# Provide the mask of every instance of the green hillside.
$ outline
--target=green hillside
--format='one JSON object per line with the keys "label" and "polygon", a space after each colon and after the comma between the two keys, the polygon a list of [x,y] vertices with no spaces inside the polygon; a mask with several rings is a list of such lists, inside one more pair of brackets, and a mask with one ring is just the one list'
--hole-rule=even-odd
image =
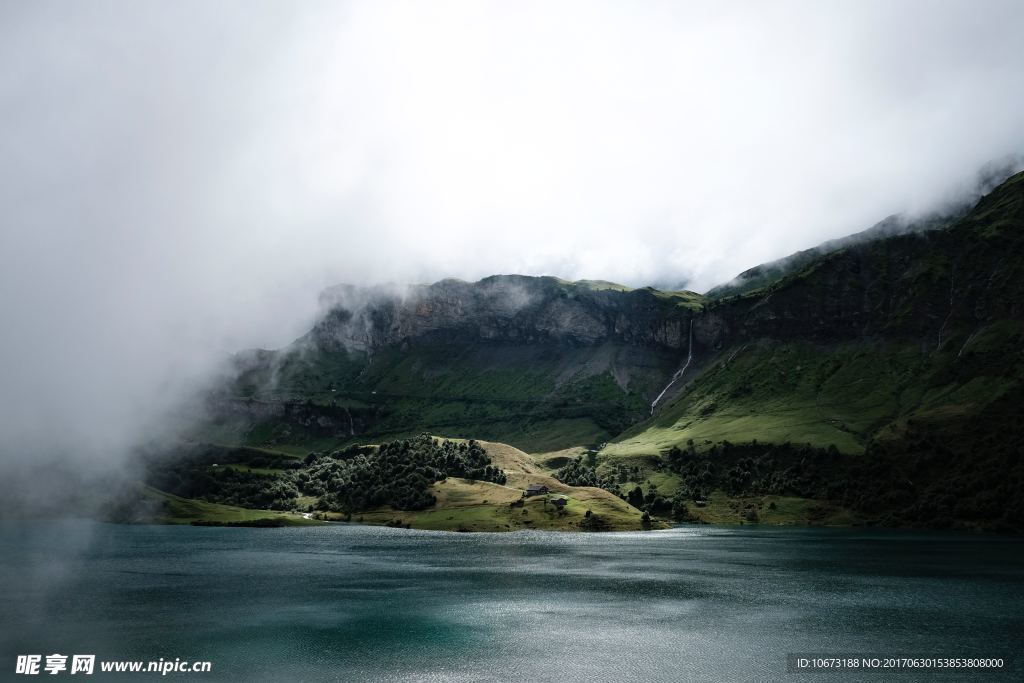
{"label": "green hillside", "polygon": [[[730,467],[745,472],[753,489],[799,491],[805,496],[836,499],[881,522],[938,525],[967,522],[1017,528],[1024,522],[1021,494],[1022,410],[1024,391],[1024,174],[1015,175],[960,220],[931,233],[896,236],[827,253],[757,290],[711,303],[711,314],[728,320],[674,393],[650,418],[627,429],[600,452],[601,470],[638,466],[642,473],[632,479],[658,477],[666,468],[674,473],[667,489],[685,488],[703,466],[715,471],[706,480],[721,483]],[[773,482],[762,469],[777,473],[791,465],[796,468]]]}
{"label": "green hillside", "polygon": [[918,379],[928,363],[915,348],[885,344],[844,344],[826,347],[800,342],[759,340],[718,356],[720,360],[707,367],[682,396],[660,409],[654,417],[630,428],[601,452],[609,456],[655,453],[691,441],[708,445],[726,440],[738,443],[753,441],[808,443],[821,447],[835,446],[844,453],[862,453],[869,436],[906,408],[906,402],[914,400]]}
{"label": "green hillside", "polygon": [[210,419],[194,435],[197,441],[255,447],[295,454],[403,438],[424,432],[504,442],[533,453],[577,453],[543,456],[577,480],[617,493],[655,516],[715,520],[731,515],[781,521],[780,509],[804,511],[788,520],[859,519],[882,524],[1024,528],[1020,455],[1024,445],[1024,174],[1016,174],[968,209],[908,229],[889,221],[860,235],[755,271],[739,286],[720,288],[709,295],[631,288],[604,281],[569,282],[550,277],[496,276],[474,283],[446,280],[399,293],[383,288],[337,287],[325,293],[325,313],[310,332],[287,349],[240,354],[237,379],[210,397]]}

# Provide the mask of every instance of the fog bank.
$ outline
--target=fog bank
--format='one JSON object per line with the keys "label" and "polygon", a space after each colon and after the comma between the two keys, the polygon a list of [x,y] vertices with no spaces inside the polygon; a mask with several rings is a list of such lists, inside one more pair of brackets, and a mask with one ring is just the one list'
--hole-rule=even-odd
{"label": "fog bank", "polygon": [[174,432],[174,411],[214,376],[225,356],[242,348],[282,346],[306,330],[316,311],[318,291],[333,283],[382,284],[517,273],[707,289],[752,266],[864,228],[895,212],[924,212],[970,190],[976,168],[1024,148],[1024,8],[1016,2],[649,3],[175,2],[6,3],[0,7],[0,363],[0,461],[120,462],[135,444]]}

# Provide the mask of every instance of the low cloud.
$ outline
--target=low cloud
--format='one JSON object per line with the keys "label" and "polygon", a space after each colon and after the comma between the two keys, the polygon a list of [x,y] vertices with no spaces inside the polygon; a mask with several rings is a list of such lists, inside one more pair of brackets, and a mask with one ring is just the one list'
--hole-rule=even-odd
{"label": "low cloud", "polygon": [[751,266],[867,227],[893,212],[922,212],[958,196],[982,163],[1024,150],[1024,11],[1017,2],[607,3],[603,2],[433,3],[100,2],[5,3],[0,9],[0,316],[2,459],[23,461],[48,457],[118,464],[132,445],[174,430],[171,415],[239,348],[283,346],[305,332],[317,312],[317,292],[338,281],[372,284],[520,273],[706,289]]}

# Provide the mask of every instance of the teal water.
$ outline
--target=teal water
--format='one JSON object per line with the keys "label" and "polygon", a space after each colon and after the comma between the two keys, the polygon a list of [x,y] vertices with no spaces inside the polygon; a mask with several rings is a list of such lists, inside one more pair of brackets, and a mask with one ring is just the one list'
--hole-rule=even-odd
{"label": "teal water", "polygon": [[[786,674],[785,654],[795,652],[1004,657],[1010,668],[996,679],[1020,680],[1022,670],[1016,656],[1024,645],[1024,544],[1017,538],[993,536],[819,529],[690,527],[650,533],[584,534],[525,532],[509,534],[452,534],[342,525],[277,529],[127,526],[73,522],[0,523],[0,677],[13,677],[15,654],[94,653],[101,659],[210,659],[214,671],[203,675],[168,674],[168,680],[506,681],[901,680],[893,674]],[[940,680],[992,680],[959,671]]]}

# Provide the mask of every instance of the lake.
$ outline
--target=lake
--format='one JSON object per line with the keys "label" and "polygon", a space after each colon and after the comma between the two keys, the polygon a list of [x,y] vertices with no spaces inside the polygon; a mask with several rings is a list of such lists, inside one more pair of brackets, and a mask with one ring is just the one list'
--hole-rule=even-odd
{"label": "lake", "polygon": [[[170,673],[166,680],[520,681],[859,680],[1021,680],[1022,669],[1015,658],[1024,644],[1024,542],[1013,537],[943,533],[763,527],[684,527],[651,533],[559,533],[459,534],[344,525],[272,529],[108,525],[81,521],[25,522],[0,522],[0,638],[3,678],[13,677],[16,654],[92,653],[100,660],[210,660],[213,671],[203,674]],[[786,674],[786,653],[1002,657],[1008,661],[1002,675],[949,672],[946,676],[881,673]],[[108,678],[129,681],[130,673]]]}

